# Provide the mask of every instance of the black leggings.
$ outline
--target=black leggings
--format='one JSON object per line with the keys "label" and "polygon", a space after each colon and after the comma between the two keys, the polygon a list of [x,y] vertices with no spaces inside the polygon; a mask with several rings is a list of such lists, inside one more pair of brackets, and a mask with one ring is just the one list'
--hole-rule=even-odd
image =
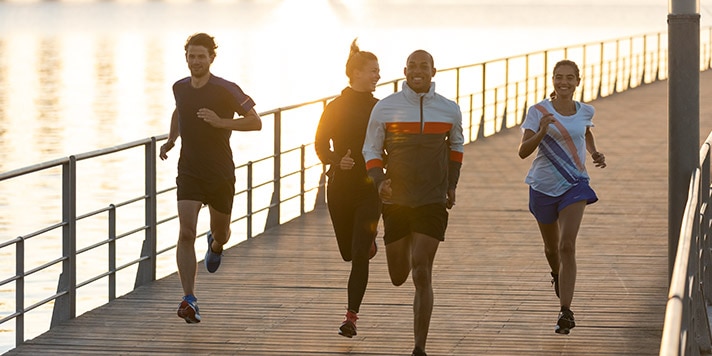
{"label": "black leggings", "polygon": [[335,184],[329,184],[327,190],[328,207],[340,253],[344,261],[351,261],[352,265],[348,283],[348,309],[358,313],[368,283],[369,267],[369,251],[377,233],[378,222],[380,215],[380,202],[375,189],[354,189],[352,185],[342,186]]}

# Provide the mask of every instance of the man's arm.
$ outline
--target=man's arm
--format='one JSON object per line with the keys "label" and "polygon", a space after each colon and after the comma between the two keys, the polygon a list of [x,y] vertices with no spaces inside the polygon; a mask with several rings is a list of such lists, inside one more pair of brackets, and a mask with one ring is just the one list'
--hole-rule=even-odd
{"label": "man's arm", "polygon": [[172,114],[171,120],[167,142],[162,145],[160,149],[159,157],[163,160],[167,159],[167,152],[171,150],[174,147],[176,139],[180,136],[178,118],[178,113],[176,108]]}
{"label": "man's arm", "polygon": [[250,109],[242,118],[219,118],[216,113],[209,109],[203,108],[198,111],[198,117],[214,127],[236,131],[259,131],[262,127],[262,122],[260,117],[254,109],[255,108]]}
{"label": "man's arm", "polygon": [[455,191],[459,180],[463,160],[464,148],[464,137],[463,133],[461,112],[458,105],[457,112],[457,118],[449,133],[448,140],[450,151],[449,157],[448,178],[447,203],[447,207],[451,208],[455,205],[456,197]]}
{"label": "man's arm", "polygon": [[380,185],[385,179],[383,159],[383,145],[385,137],[385,131],[382,124],[379,122],[378,117],[380,111],[377,103],[371,113],[362,150],[362,153],[366,163],[366,167],[369,177],[374,181],[376,188],[380,188]]}

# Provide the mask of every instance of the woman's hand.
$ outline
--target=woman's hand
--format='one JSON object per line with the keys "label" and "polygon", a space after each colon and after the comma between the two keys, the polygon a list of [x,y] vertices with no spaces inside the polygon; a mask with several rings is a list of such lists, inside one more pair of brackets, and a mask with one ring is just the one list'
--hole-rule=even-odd
{"label": "woman's hand", "polygon": [[351,149],[348,149],[346,155],[342,157],[339,165],[342,171],[343,170],[350,170],[354,167],[355,163],[355,161],[350,157],[351,153]]}
{"label": "woman's hand", "polygon": [[607,165],[605,161],[605,155],[597,151],[591,154],[592,159],[593,157],[593,162],[595,165],[595,167],[605,168]]}

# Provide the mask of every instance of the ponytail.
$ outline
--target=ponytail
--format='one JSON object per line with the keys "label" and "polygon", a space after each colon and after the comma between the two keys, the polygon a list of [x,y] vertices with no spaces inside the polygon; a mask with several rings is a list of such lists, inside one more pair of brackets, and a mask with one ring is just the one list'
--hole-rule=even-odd
{"label": "ponytail", "polygon": [[345,73],[347,77],[351,80],[352,75],[355,70],[363,68],[368,62],[373,60],[377,60],[377,57],[373,53],[365,51],[360,50],[357,44],[357,38],[353,40],[353,41],[350,47],[350,51],[348,59],[346,64]]}

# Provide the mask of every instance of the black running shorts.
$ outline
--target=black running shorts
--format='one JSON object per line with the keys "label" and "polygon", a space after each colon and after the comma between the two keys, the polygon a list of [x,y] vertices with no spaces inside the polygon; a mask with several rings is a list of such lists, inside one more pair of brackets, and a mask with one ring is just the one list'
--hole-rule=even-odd
{"label": "black running shorts", "polygon": [[387,244],[394,242],[414,232],[424,234],[443,242],[448,220],[448,212],[444,203],[434,203],[416,207],[411,207],[393,204],[383,204],[384,238],[384,243]]}
{"label": "black running shorts", "polygon": [[234,181],[222,180],[214,182],[209,182],[192,176],[179,174],[176,179],[177,189],[177,201],[186,200],[199,201],[225,214],[231,214],[235,190],[235,185]]}

